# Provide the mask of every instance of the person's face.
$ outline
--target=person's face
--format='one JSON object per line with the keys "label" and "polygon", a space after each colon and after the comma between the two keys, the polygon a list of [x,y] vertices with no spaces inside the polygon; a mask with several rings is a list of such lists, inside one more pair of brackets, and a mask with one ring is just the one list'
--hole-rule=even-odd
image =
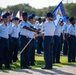
{"label": "person's face", "polygon": [[28,17],[29,16],[23,16],[23,20],[26,21],[27,21]]}
{"label": "person's face", "polygon": [[34,22],[33,18],[32,20],[31,18],[30,23],[33,24]]}
{"label": "person's face", "polygon": [[64,25],[64,21],[60,18],[58,23],[61,27],[62,26]]}
{"label": "person's face", "polygon": [[11,19],[11,16],[9,16],[11,15],[7,16],[8,21],[12,20]]}
{"label": "person's face", "polygon": [[17,26],[19,24],[19,20],[16,20],[15,23]]}
{"label": "person's face", "polygon": [[64,22],[62,22],[61,21],[60,26],[63,26],[64,24]]}
{"label": "person's face", "polygon": [[7,23],[8,21],[7,17],[6,19],[5,17],[3,20],[4,23]]}
{"label": "person's face", "polygon": [[16,20],[11,23],[14,23],[16,25],[20,24],[19,23],[19,20]]}
{"label": "person's face", "polygon": [[43,21],[39,20],[39,24],[40,23]]}
{"label": "person's face", "polygon": [[75,19],[70,23],[73,25],[75,24]]}
{"label": "person's face", "polygon": [[36,17],[33,17],[33,21],[36,22]]}

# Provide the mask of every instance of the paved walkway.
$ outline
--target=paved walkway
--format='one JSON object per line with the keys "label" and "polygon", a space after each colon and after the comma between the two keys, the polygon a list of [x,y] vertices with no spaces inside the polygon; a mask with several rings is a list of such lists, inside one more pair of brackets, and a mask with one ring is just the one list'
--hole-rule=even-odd
{"label": "paved walkway", "polygon": [[20,70],[10,71],[6,71],[0,72],[0,75],[76,75],[76,65],[70,65],[66,66],[59,67],[53,66],[55,67],[51,70],[43,70],[39,68],[33,69],[28,69],[30,70],[26,69]]}

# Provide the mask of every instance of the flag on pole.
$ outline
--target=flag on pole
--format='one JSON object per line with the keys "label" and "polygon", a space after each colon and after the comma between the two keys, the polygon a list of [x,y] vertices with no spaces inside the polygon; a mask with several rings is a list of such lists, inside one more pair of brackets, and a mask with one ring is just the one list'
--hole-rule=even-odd
{"label": "flag on pole", "polygon": [[16,15],[17,18],[18,16],[19,20],[22,20],[22,16],[19,10]]}
{"label": "flag on pole", "polygon": [[66,14],[63,3],[62,4],[62,0],[58,5],[53,11],[52,13],[54,17],[53,17],[55,25],[57,25],[60,18],[61,18],[65,21],[63,22],[66,22]]}

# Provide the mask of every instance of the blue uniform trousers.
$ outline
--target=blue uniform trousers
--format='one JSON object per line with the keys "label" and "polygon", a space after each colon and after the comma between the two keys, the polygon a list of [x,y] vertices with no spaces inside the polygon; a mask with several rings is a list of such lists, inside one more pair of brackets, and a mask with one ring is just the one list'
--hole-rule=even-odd
{"label": "blue uniform trousers", "polygon": [[17,54],[18,56],[18,51],[20,50],[19,43],[19,39],[17,38],[12,37],[12,41],[13,53],[13,57],[12,57],[14,62],[16,62],[18,59]]}
{"label": "blue uniform trousers", "polygon": [[76,50],[76,37],[72,35],[70,35],[69,40],[69,45],[68,58],[68,62],[75,62],[75,56],[76,52],[75,54]]}
{"label": "blue uniform trousers", "polygon": [[62,32],[60,38],[61,36],[61,51],[63,51],[63,35]]}
{"label": "blue uniform trousers", "polygon": [[[29,58],[28,60],[29,52],[29,46],[26,47],[26,48],[22,53],[20,57],[20,63],[21,61],[20,65],[21,63],[21,68],[26,68],[29,64],[28,65]],[[26,44],[27,44],[29,40],[28,37],[24,36],[21,35],[20,38],[20,43],[21,51],[23,49]]]}
{"label": "blue uniform trousers", "polygon": [[37,49],[37,53],[41,53],[42,50],[43,52],[43,38],[44,37],[40,36],[38,38],[38,44]]}
{"label": "blue uniform trousers", "polygon": [[53,48],[54,40],[52,36],[44,36],[44,54],[45,66],[47,68],[52,68],[53,58]]}
{"label": "blue uniform trousers", "polygon": [[[68,40],[65,39],[64,42],[63,51],[63,55],[67,55],[68,53]],[[65,35],[66,37],[66,34]]]}
{"label": "blue uniform trousers", "polygon": [[61,45],[61,37],[57,36],[54,36],[54,42],[53,55],[53,63],[57,62],[58,64],[60,61],[60,57]]}
{"label": "blue uniform trousers", "polygon": [[33,64],[31,65],[33,65],[35,61],[35,40],[34,39],[30,42],[29,47],[29,65]]}
{"label": "blue uniform trousers", "polygon": [[12,63],[12,57],[13,51],[12,42],[12,38],[9,34],[9,62]]}
{"label": "blue uniform trousers", "polygon": [[2,68],[2,64],[5,64],[5,68],[10,68],[9,59],[9,40],[1,37],[0,40],[0,68]]}
{"label": "blue uniform trousers", "polygon": [[3,56],[2,52],[3,54],[2,50],[1,46],[2,48],[1,41],[1,36],[0,39],[0,69],[2,69],[2,57],[3,59],[2,54]]}

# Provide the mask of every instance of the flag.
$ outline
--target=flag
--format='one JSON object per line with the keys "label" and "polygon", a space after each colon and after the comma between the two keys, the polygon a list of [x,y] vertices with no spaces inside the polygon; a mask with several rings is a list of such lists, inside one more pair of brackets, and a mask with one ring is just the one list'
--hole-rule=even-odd
{"label": "flag", "polygon": [[57,25],[60,18],[61,18],[65,21],[63,22],[66,22],[66,14],[63,3],[62,4],[62,0],[58,5],[53,11],[54,12],[52,12],[55,25]]}
{"label": "flag", "polygon": [[19,20],[22,20],[22,16],[19,10],[16,15],[17,18],[18,16]]}

